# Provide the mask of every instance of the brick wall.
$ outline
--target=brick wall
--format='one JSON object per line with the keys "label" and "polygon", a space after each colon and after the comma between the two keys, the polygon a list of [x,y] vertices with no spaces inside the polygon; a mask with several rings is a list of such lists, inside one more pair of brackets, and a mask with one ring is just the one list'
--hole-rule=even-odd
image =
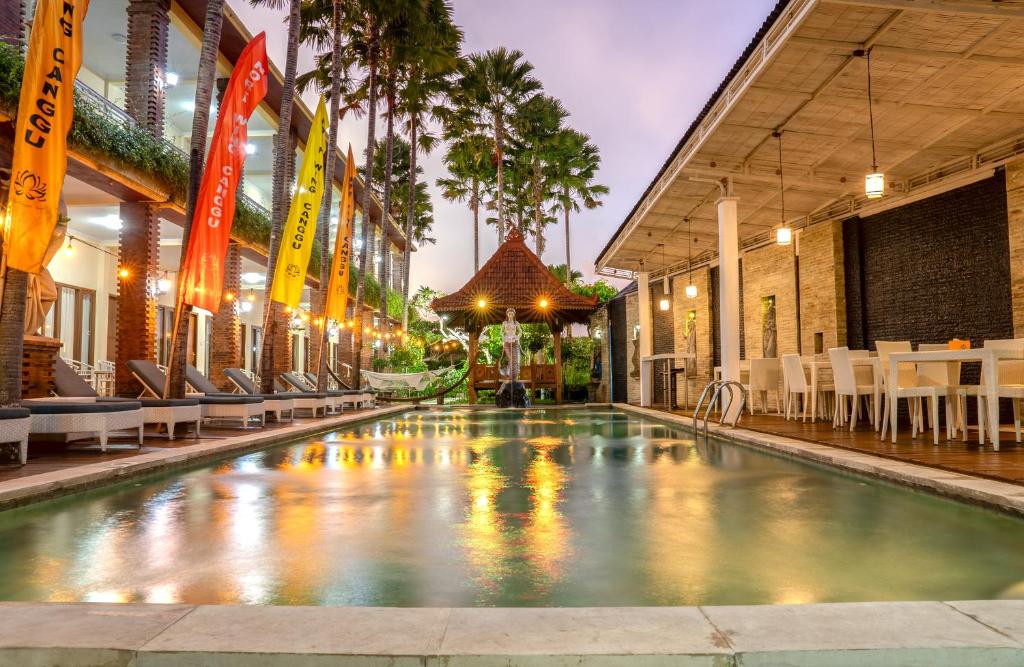
{"label": "brick wall", "polygon": [[820,334],[822,353],[830,348],[846,344],[846,303],[842,224],[838,220],[810,226],[800,232],[798,247],[798,265],[800,304],[801,353],[810,355],[816,352],[816,334]]}
{"label": "brick wall", "polygon": [[590,329],[593,335],[597,337],[597,346],[600,363],[600,373],[598,386],[595,393],[594,400],[598,402],[610,402],[610,386],[612,366],[610,362],[611,357],[609,329],[609,312],[607,307],[600,307],[590,318]]}
{"label": "brick wall", "polygon": [[914,343],[947,341],[954,337],[969,338],[979,347],[985,339],[1013,337],[1014,328],[1007,209],[1008,194],[1004,176],[1000,171],[995,177],[869,217],[846,220],[843,226],[846,263],[847,341],[852,347],[873,347],[875,340],[910,340]]}
{"label": "brick wall", "polygon": [[1006,166],[1005,179],[1009,252],[1010,284],[1013,328],[1015,337],[1024,337],[1024,160],[1019,160]]}
{"label": "brick wall", "polygon": [[156,136],[162,137],[164,128],[165,89],[156,83],[156,79],[165,73],[167,60],[168,14],[171,0],[129,0],[127,10],[127,48],[125,93],[126,112]]}
{"label": "brick wall", "polygon": [[626,359],[626,394],[628,403],[639,403],[640,397],[639,362],[638,349],[638,339],[634,338],[634,331],[639,322],[639,300],[637,292],[625,295],[625,311],[626,333],[625,339]]}
{"label": "brick wall", "polygon": [[796,265],[794,245],[782,246],[773,243],[743,254],[743,301],[741,306],[744,323],[743,341],[747,359],[764,357],[764,298],[774,296],[776,313],[776,356],[799,352],[797,317]]}
{"label": "brick wall", "polygon": [[119,265],[128,270],[128,276],[119,280],[118,298],[115,390],[118,395],[138,396],[142,389],[141,385],[132,375],[126,363],[130,360],[156,360],[156,295],[155,282],[159,265],[159,220],[154,207],[143,203],[121,203],[120,216],[123,222],[119,235]]}
{"label": "brick wall", "polygon": [[0,40],[13,45],[19,45],[23,37],[23,29],[22,25],[24,9],[24,0],[0,0]]}
{"label": "brick wall", "polygon": [[224,294],[232,293],[235,298],[223,300],[220,309],[210,320],[211,333],[210,338],[211,342],[209,379],[223,391],[233,391],[233,385],[224,373],[224,369],[241,367],[243,350],[241,322],[237,305],[237,297],[240,293],[241,255],[237,243],[231,241],[226,255],[224,269]]}
{"label": "brick wall", "polygon": [[[666,311],[660,310],[660,300],[665,296],[663,279],[651,281],[650,288],[650,295],[651,319],[653,332],[652,341],[652,354],[674,353],[675,349],[674,313],[672,308],[673,300],[670,287],[669,299],[670,309]],[[662,371],[664,367],[664,362],[657,362],[654,369],[652,401],[657,404],[664,404],[664,388],[665,382]]]}
{"label": "brick wall", "polygon": [[[695,402],[703,386],[711,379],[713,371],[713,343],[712,328],[717,325],[711,319],[710,271],[707,266],[693,271],[692,280],[697,289],[697,297],[692,299],[685,296],[685,288],[691,278],[685,275],[677,276],[673,279],[673,330],[675,341],[675,350],[681,353],[687,351],[687,319],[691,311],[695,311],[696,374],[690,378],[689,402]],[[677,402],[682,402],[682,396],[677,396]],[[677,388],[682,392],[682,385]]]}

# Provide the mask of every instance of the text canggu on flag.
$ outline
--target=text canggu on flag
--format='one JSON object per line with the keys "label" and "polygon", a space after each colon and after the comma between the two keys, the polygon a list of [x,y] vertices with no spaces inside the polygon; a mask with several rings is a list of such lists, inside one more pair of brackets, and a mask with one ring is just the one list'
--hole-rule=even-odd
{"label": "text canggu on flag", "polygon": [[320,97],[304,153],[296,189],[282,235],[282,239],[277,259],[270,298],[296,309],[300,303],[324,194],[325,158],[327,150],[329,123],[324,98]]}
{"label": "text canggu on flag", "polygon": [[347,153],[336,241],[329,281],[325,314],[326,318],[342,323],[346,317],[346,308],[348,293],[352,236],[355,208],[355,162],[350,144]]}
{"label": "text canggu on flag", "polygon": [[246,154],[248,119],[266,95],[268,72],[264,33],[260,33],[249,42],[237,61],[224,94],[203,178],[198,195],[181,281],[182,298],[185,303],[216,313],[220,307],[224,276],[224,265],[235,208],[236,193]]}
{"label": "text canggu on flag", "polygon": [[88,0],[38,0],[34,17],[25,65],[15,130],[10,190],[3,227],[4,244],[8,267],[30,273],[38,273],[57,223],[60,199],[67,167],[67,135],[72,123],[74,83],[82,60],[82,25],[88,6]]}

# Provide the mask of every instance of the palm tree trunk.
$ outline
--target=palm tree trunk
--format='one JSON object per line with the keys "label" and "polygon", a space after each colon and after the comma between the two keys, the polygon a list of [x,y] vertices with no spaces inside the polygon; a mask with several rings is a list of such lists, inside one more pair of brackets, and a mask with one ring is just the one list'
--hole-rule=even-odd
{"label": "palm tree trunk", "polygon": [[410,137],[408,195],[406,205],[406,217],[404,227],[405,246],[403,254],[403,307],[402,328],[403,332],[407,331],[409,319],[410,269],[413,222],[415,217],[415,210],[417,175],[417,156],[418,124],[414,114],[410,121]]}
{"label": "palm tree trunk", "polygon": [[[197,77],[195,104],[191,135],[190,158],[190,175],[182,239],[180,266],[184,266],[203,171],[211,102],[223,21],[224,0],[208,0]],[[185,393],[185,368],[188,334],[188,325],[192,307],[183,303],[184,291],[183,281],[179,279],[171,349],[166,383],[163,394],[165,398],[183,398]]]}
{"label": "palm tree trunk", "polygon": [[569,211],[567,206],[564,211],[565,233],[566,268],[566,287],[570,288],[572,280],[570,240]]}
{"label": "palm tree trunk", "polygon": [[496,209],[497,215],[498,241],[500,245],[505,239],[504,192],[503,146],[503,127],[502,120],[500,115],[496,115],[494,124],[495,140],[497,162],[496,166],[497,180]]}
{"label": "palm tree trunk", "polygon": [[536,250],[537,257],[542,257],[544,250],[544,242],[541,202],[540,171],[540,163],[538,157],[534,154],[533,161],[533,187],[534,215]]}
{"label": "palm tree trunk", "polygon": [[[387,293],[390,281],[390,251],[387,230],[391,207],[394,146],[395,87],[394,74],[390,72],[386,84],[388,107],[386,115],[386,145],[384,187],[382,200],[381,264],[379,275],[379,280],[381,287],[380,311],[381,315],[381,333],[383,334],[390,331]],[[387,354],[387,347],[386,338],[379,349],[381,355]]]}
{"label": "palm tree trunk", "polygon": [[333,7],[332,80],[330,106],[330,120],[324,180],[324,191],[319,223],[321,239],[321,261],[318,311],[320,315],[318,324],[314,321],[313,333],[319,336],[319,344],[317,348],[317,389],[322,392],[327,390],[327,364],[328,324],[326,312],[330,271],[329,247],[330,243],[330,219],[337,154],[336,144],[340,120],[341,77],[342,61],[342,0],[334,0]]}
{"label": "palm tree trunk", "polygon": [[28,274],[15,269],[7,268],[6,277],[3,283],[3,299],[0,305],[0,359],[4,362],[0,364],[0,406],[19,405],[21,398],[21,386],[23,343]]}
{"label": "palm tree trunk", "polygon": [[473,214],[474,256],[474,274],[480,271],[480,232],[479,219],[480,197],[480,185],[478,177],[474,177],[472,186],[473,190],[471,203]]}
{"label": "palm tree trunk", "polygon": [[269,243],[264,295],[264,322],[259,371],[261,382],[261,392],[272,393],[274,388],[274,329],[281,324],[280,320],[283,316],[283,308],[270,299],[282,232],[288,210],[287,160],[293,160],[290,136],[298,53],[300,18],[300,0],[290,0],[285,68],[278,128],[275,139],[272,184],[272,223]]}
{"label": "palm tree trunk", "polygon": [[368,55],[368,97],[367,106],[368,128],[364,187],[361,205],[363,214],[362,223],[362,246],[359,259],[359,278],[354,306],[355,312],[354,319],[355,325],[353,333],[354,357],[353,364],[354,372],[353,385],[358,388],[361,383],[361,352],[363,340],[363,304],[365,297],[367,273],[367,256],[373,252],[370,246],[370,228],[373,224],[370,214],[375,140],[375,129],[377,98],[377,74],[378,38],[376,26],[370,26],[371,36]]}

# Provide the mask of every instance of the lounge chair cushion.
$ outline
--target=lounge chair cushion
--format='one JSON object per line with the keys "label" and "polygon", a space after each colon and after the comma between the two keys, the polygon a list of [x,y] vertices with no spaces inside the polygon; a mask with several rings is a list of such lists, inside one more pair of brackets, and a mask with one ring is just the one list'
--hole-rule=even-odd
{"label": "lounge chair cushion", "polygon": [[55,393],[61,397],[97,397],[98,395],[94,388],[90,385],[79,375],[64,361],[58,357],[56,360],[55,373]]}
{"label": "lounge chair cushion", "polygon": [[91,414],[124,412],[142,409],[139,401],[125,400],[127,401],[78,403],[66,402],[38,402],[26,401],[24,405],[28,408],[33,415],[64,414]]}
{"label": "lounge chair cushion", "polygon": [[132,372],[136,375],[149,391],[155,394],[162,394],[166,377],[156,364],[148,360],[128,360],[127,365]]}
{"label": "lounge chair cushion", "polygon": [[32,414],[28,408],[0,408],[0,420],[7,420],[20,419],[28,417]]}
{"label": "lounge chair cushion", "polygon": [[202,395],[195,398],[200,404],[211,405],[228,405],[255,404],[263,402],[263,399],[257,396],[250,396],[234,394],[220,394],[216,395]]}
{"label": "lounge chair cushion", "polygon": [[213,394],[224,393],[196,368],[190,364],[186,364],[185,373],[187,383],[197,391],[208,395]]}
{"label": "lounge chair cushion", "polygon": [[132,399],[116,397],[99,397],[96,402],[101,403],[138,402],[143,408],[183,407],[196,406],[200,404],[199,400],[195,398],[173,399],[162,399],[148,398]]}

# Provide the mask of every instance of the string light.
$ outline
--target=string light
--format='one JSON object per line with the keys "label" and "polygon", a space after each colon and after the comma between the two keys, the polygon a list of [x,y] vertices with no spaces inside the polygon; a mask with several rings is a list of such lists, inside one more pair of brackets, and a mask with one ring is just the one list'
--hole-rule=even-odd
{"label": "string light", "polygon": [[235,298],[235,295],[233,291],[229,290],[225,292],[223,297],[226,302],[233,302]]}
{"label": "string light", "polygon": [[121,267],[118,271],[118,276],[122,279],[126,279],[128,278],[130,274],[129,270],[125,267]]}
{"label": "string light", "polygon": [[544,309],[548,307],[549,303],[547,298],[542,297],[539,301],[538,304],[539,308]]}
{"label": "string light", "polygon": [[482,309],[486,308],[487,304],[487,303],[486,299],[482,298],[480,298],[477,303],[478,309]]}

